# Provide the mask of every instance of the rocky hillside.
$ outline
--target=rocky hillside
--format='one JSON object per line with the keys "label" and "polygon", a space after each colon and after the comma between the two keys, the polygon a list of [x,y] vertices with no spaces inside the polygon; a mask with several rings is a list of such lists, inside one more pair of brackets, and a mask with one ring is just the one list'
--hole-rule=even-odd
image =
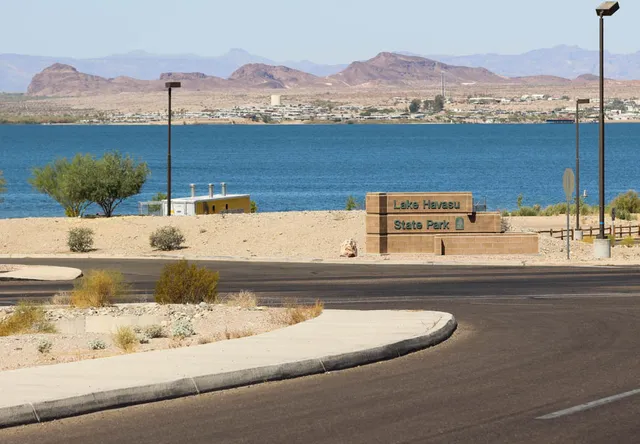
{"label": "rocky hillside", "polygon": [[483,68],[473,68],[448,65],[432,60],[420,57],[403,55],[394,53],[384,52],[371,59],[363,62],[355,62],[351,64],[343,71],[331,77],[334,81],[349,86],[361,86],[359,87],[386,85],[391,86],[415,86],[440,84],[443,72],[445,73],[447,84],[476,83],[506,83],[508,79],[494,74]]}
{"label": "rocky hillside", "polygon": [[231,75],[230,80],[243,86],[283,89],[331,86],[326,79],[321,78],[308,73],[283,66],[274,66],[263,64],[249,64],[243,66],[237,70]]}

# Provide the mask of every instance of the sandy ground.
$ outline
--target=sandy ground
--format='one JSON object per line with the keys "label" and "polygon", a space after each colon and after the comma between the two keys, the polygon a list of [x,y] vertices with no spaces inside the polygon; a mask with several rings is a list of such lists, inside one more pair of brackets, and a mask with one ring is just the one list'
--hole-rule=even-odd
{"label": "sandy ground", "polygon": [[[320,211],[316,212],[297,212],[218,215],[170,218],[129,216],[105,219],[50,218],[0,219],[0,255],[26,255],[71,254],[66,244],[67,233],[70,228],[79,226],[91,228],[95,233],[94,251],[89,254],[96,257],[118,256],[123,257],[146,257],[159,256],[201,258],[225,258],[301,261],[315,260],[349,262],[416,262],[423,263],[566,264],[566,242],[542,234],[540,238],[540,255],[480,256],[445,256],[400,254],[398,255],[365,255],[365,213],[361,211]],[[585,242],[572,242],[573,262],[605,264],[619,264],[640,263],[640,247],[614,247],[611,260],[595,261],[592,254],[593,247]],[[186,238],[185,248],[167,253],[154,250],[149,246],[149,235],[156,229],[166,225],[180,227]],[[566,225],[566,216],[546,217],[506,217],[512,231],[525,232],[559,229]],[[346,239],[355,239],[361,254],[355,259],[340,258],[340,246]],[[582,227],[597,226],[596,217],[582,217]]]}
{"label": "sandy ground", "polygon": [[[154,323],[148,325],[161,325],[167,337],[152,339],[148,339],[148,343],[136,345],[136,353],[170,348],[195,346],[200,344],[263,333],[286,326],[281,315],[285,309],[259,307],[247,309],[217,304],[183,305],[128,304],[96,309],[72,309],[64,307],[46,307],[47,320],[56,324],[89,317],[112,318],[121,319],[125,317],[141,319],[154,319]],[[113,344],[113,335],[109,333],[90,333],[85,332],[70,334],[31,334],[0,337],[0,371],[33,366],[54,364],[106,357],[126,353]],[[186,319],[191,323],[195,331],[195,335],[182,340],[171,337],[173,325],[180,319]],[[91,350],[89,341],[102,340],[107,347],[103,350]],[[44,353],[38,352],[38,346],[44,341],[50,341],[51,351]],[[15,307],[0,308],[0,320],[10,315]],[[146,325],[141,325],[143,331]]]}

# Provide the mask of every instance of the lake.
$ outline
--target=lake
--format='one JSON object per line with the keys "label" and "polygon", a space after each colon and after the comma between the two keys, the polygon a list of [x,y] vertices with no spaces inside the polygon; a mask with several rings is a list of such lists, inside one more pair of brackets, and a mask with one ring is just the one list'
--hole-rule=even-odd
{"label": "lake", "polygon": [[[222,125],[185,126],[173,126],[172,163],[173,197],[189,196],[189,183],[195,183],[199,195],[207,195],[207,184],[226,182],[230,193],[249,193],[261,211],[320,210],[343,209],[348,195],[355,195],[361,202],[368,191],[472,191],[476,199],[487,199],[488,209],[514,209],[518,194],[523,193],[525,205],[556,203],[565,199],[562,184],[564,168],[575,168],[575,127],[571,125]],[[0,217],[63,216],[63,210],[55,201],[34,191],[27,182],[33,166],[41,166],[59,157],[71,157],[77,153],[91,153],[98,156],[109,150],[118,150],[148,164],[152,173],[141,194],[124,202],[116,212],[120,214],[137,214],[137,204],[166,189],[167,126],[76,126],[28,125],[24,126],[0,126],[0,166],[8,182]],[[607,200],[629,189],[639,189],[640,124],[609,124],[607,128]],[[598,158],[598,124],[581,125],[581,188],[588,191],[587,203],[597,203]]]}

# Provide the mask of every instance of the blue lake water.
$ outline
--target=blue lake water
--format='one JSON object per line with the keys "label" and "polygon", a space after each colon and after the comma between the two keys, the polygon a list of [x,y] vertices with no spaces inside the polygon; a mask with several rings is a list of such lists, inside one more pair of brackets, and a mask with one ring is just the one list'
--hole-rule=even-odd
{"label": "blue lake water", "polygon": [[[172,158],[173,197],[189,196],[189,183],[196,183],[199,194],[207,194],[207,183],[227,182],[229,193],[249,193],[261,211],[316,210],[343,209],[347,196],[353,195],[362,200],[368,191],[471,191],[478,200],[486,197],[489,209],[513,209],[518,195],[523,193],[525,204],[550,204],[564,200],[562,177],[565,168],[575,166],[575,129],[573,125],[379,125],[213,126],[174,126]],[[166,126],[0,126],[0,169],[4,171],[8,189],[0,208],[0,217],[59,216],[64,213],[56,202],[32,189],[27,180],[33,167],[43,165],[60,156],[71,157],[79,152],[101,156],[105,151],[118,150],[148,163],[152,173],[141,194],[124,202],[117,210],[118,214],[137,213],[137,201],[148,200],[154,193],[166,190]],[[628,189],[640,189],[640,125],[628,124],[607,124],[607,200]],[[588,190],[587,203],[597,203],[598,151],[598,124],[581,125],[581,188]]]}

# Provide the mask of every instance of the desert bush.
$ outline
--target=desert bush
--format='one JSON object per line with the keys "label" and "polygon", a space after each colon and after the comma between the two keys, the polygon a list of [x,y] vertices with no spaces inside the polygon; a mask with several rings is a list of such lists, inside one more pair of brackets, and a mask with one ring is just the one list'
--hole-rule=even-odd
{"label": "desert bush", "polygon": [[593,236],[584,236],[582,241],[585,243],[589,244],[593,244],[594,242],[595,237]]}
{"label": "desert bush", "polygon": [[52,341],[51,341],[47,339],[42,339],[38,342],[37,347],[37,349],[39,353],[44,354],[49,353],[51,350],[53,345]]}
{"label": "desert bush", "polygon": [[215,341],[212,338],[208,337],[201,337],[199,338],[198,339],[198,344],[201,345],[205,345]]}
{"label": "desert bush", "polygon": [[360,208],[360,204],[354,196],[350,195],[349,197],[348,195],[345,205],[345,210],[350,211],[355,210]]}
{"label": "desert bush", "polygon": [[19,334],[40,333],[55,333],[56,329],[52,323],[46,320],[46,315],[43,308],[32,303],[22,301],[18,304],[11,315],[0,321],[0,337]]}
{"label": "desert bush", "polygon": [[76,227],[69,230],[67,243],[69,247],[72,252],[88,252],[92,250],[94,241],[93,238],[94,233],[92,229],[83,227]]}
{"label": "desert bush", "polygon": [[252,200],[251,202],[250,200],[250,213],[257,213],[258,211],[258,207],[256,202]]}
{"label": "desert bush", "polygon": [[89,270],[81,279],[76,282],[75,287],[71,294],[71,304],[76,307],[80,308],[93,307],[101,307],[110,305],[114,299],[123,295],[126,291],[127,287],[124,282],[124,278],[120,272],[107,270]]}
{"label": "desert bush", "polygon": [[160,325],[149,325],[144,328],[143,331],[146,336],[151,339],[161,338],[165,337],[165,333],[163,327]]}
{"label": "desert bush", "polygon": [[225,330],[225,336],[227,340],[241,338],[255,335],[255,334],[254,330],[248,328],[244,328],[244,329],[228,331],[230,330],[226,329]]}
{"label": "desert bush", "polygon": [[103,350],[107,348],[106,344],[103,340],[99,339],[95,339],[97,340],[92,340],[88,342],[88,347],[92,350]]}
{"label": "desert bush", "polygon": [[152,248],[164,251],[171,251],[179,249],[185,241],[185,237],[178,228],[170,226],[165,226],[158,229],[151,234],[150,239],[150,244]]}
{"label": "desert bush", "polygon": [[635,190],[630,190],[625,193],[621,194],[614,198],[610,205],[615,208],[619,216],[622,212],[631,213],[640,213],[640,198]]}
{"label": "desert bush", "polygon": [[539,214],[539,210],[537,211],[533,208],[532,207],[524,206],[525,207],[520,207],[517,211],[512,214],[515,216],[522,216],[527,217],[538,216]]}
{"label": "desert bush", "polygon": [[51,305],[60,306],[67,306],[71,305],[71,295],[69,292],[65,291],[60,291],[62,292],[57,293],[50,299],[50,303]]}
{"label": "desert bush", "polygon": [[625,210],[616,210],[616,215],[618,219],[623,220],[632,221],[630,220],[635,220],[635,216],[631,214],[628,210],[624,209]]}
{"label": "desert bush", "polygon": [[223,302],[227,305],[234,306],[246,309],[255,308],[257,305],[257,296],[252,292],[243,290],[238,293],[231,294],[227,295]]}
{"label": "desert bush", "polygon": [[290,325],[294,325],[319,316],[322,312],[324,308],[324,305],[321,301],[317,300],[314,305],[301,305],[294,301],[289,301],[285,303],[285,310],[274,315],[274,322]]}
{"label": "desert bush", "polygon": [[631,247],[635,246],[635,239],[631,236],[627,236],[623,238],[621,242],[622,245],[630,248]]}
{"label": "desert bush", "polygon": [[182,318],[177,320],[173,325],[172,330],[172,338],[183,339],[193,336],[195,333],[192,323],[187,319]]}
{"label": "desert bush", "polygon": [[204,267],[199,267],[194,264],[190,264],[185,259],[177,262],[166,265],[163,269],[159,280],[156,285],[155,292],[155,301],[160,304],[194,304],[202,302],[215,303],[217,298],[217,287],[219,279],[219,273],[209,270]]}
{"label": "desert bush", "polygon": [[512,227],[508,219],[502,218],[501,221],[501,233],[505,233],[511,231],[512,229]]}
{"label": "desert bush", "polygon": [[122,326],[124,327],[119,327],[113,335],[112,338],[115,345],[122,350],[128,353],[133,352],[138,341],[137,335],[132,328],[127,326]]}

